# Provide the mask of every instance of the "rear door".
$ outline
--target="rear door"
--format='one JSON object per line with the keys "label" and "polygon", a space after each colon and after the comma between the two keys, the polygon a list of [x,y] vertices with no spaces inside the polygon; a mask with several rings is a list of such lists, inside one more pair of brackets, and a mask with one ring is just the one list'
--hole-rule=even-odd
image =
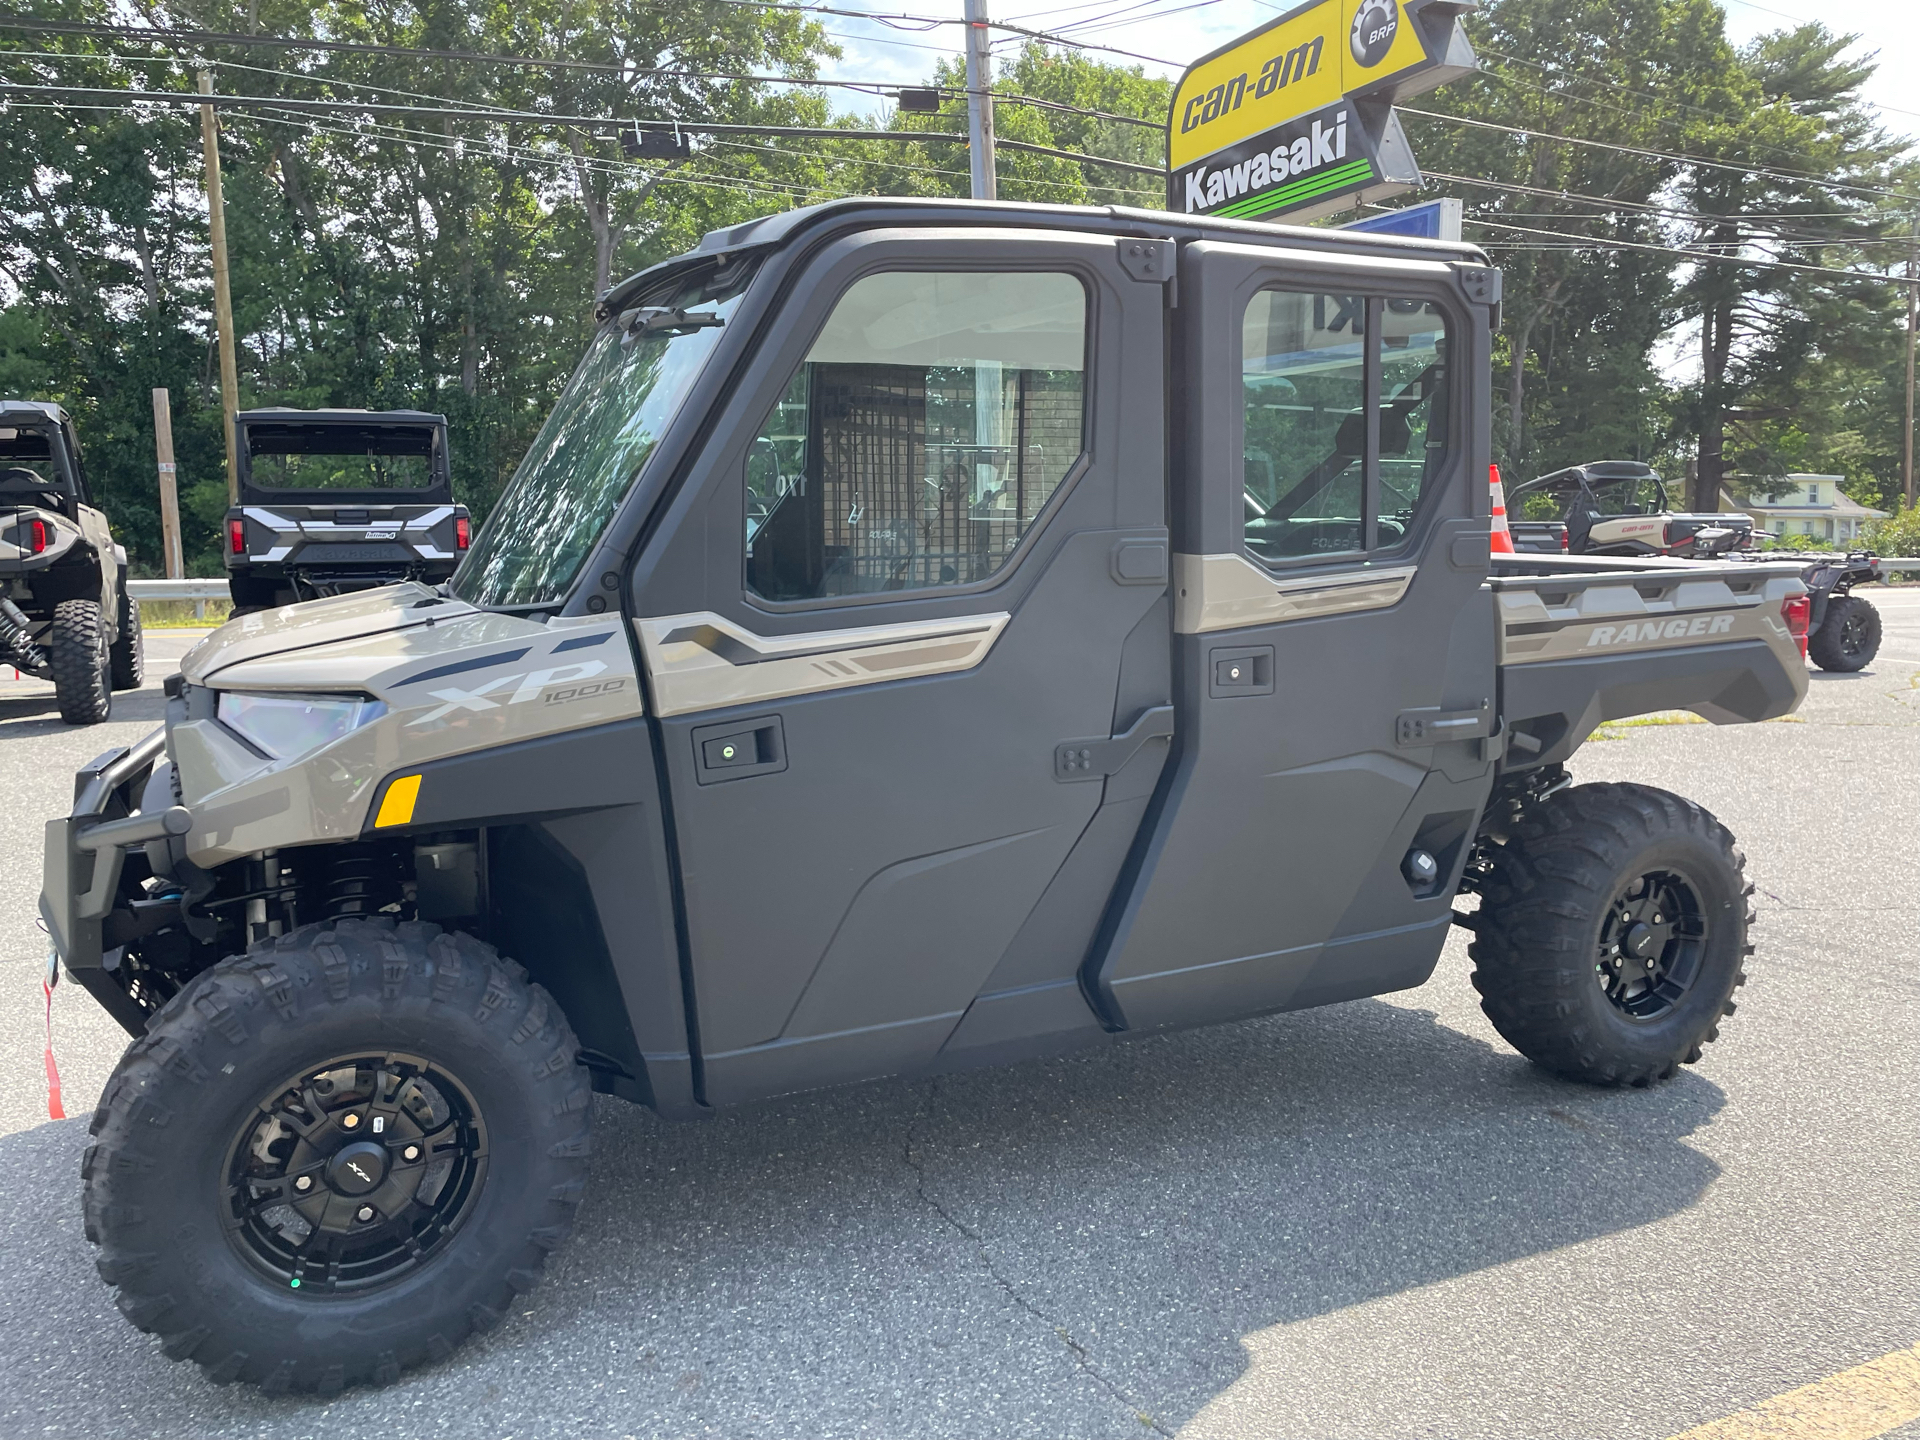
{"label": "rear door", "polygon": [[672,803],[702,1094],[711,1103],[925,1066],[943,1049],[1044,1043],[1048,1035],[1099,1029],[1076,979],[1166,753],[1171,725],[1161,286],[1129,278],[1113,240],[1033,231],[869,231],[829,244],[802,273],[635,572],[636,620]]}
{"label": "rear door", "polygon": [[1303,1006],[1419,984],[1431,970],[1451,919],[1449,901],[1493,773],[1484,737],[1495,708],[1492,610],[1480,586],[1488,568],[1488,308],[1469,303],[1449,263],[1339,257],[1203,242],[1182,251],[1179,382],[1185,401],[1175,508],[1175,653],[1179,723],[1174,769],[1137,860],[1128,895],[1086,975],[1110,1023],[1137,1029]]}

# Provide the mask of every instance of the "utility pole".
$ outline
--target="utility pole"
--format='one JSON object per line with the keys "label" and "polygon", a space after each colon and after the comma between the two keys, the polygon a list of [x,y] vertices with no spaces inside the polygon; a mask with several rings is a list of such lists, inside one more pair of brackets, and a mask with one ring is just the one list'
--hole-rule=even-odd
{"label": "utility pole", "polygon": [[175,459],[171,431],[169,390],[155,387],[152,391],[157,460],[158,482],[165,576],[169,579],[184,579],[184,571],[177,496]]}
{"label": "utility pole", "polygon": [[1906,366],[1905,423],[1903,435],[1903,483],[1905,507],[1910,512],[1915,506],[1915,481],[1914,462],[1916,327],[1920,319],[1920,285],[1916,285],[1916,249],[1920,247],[1920,210],[1916,210],[1912,221],[1912,234],[1906,268],[1908,297],[1906,340]]}
{"label": "utility pole", "polygon": [[[239,504],[238,463],[235,447],[238,391],[237,367],[218,144],[218,125],[212,104],[202,104],[201,113],[206,190],[208,198],[214,291],[214,309],[218,339],[221,392],[229,504]],[[203,69],[198,73],[198,88],[202,95],[212,95],[212,75]]]}
{"label": "utility pole", "polygon": [[971,194],[974,199],[993,200],[997,198],[990,44],[986,0],[965,0],[966,68],[968,103]]}

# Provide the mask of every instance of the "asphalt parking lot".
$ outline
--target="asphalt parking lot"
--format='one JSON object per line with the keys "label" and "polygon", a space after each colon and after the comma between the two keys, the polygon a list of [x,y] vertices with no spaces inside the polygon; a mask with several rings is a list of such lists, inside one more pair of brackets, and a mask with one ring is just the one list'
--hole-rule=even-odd
{"label": "asphalt parking lot", "polygon": [[980,1436],[1663,1438],[1920,1341],[1920,888],[1920,586],[1866,591],[1887,618],[1887,643],[1865,674],[1815,677],[1801,714],[1765,726],[1619,726],[1575,756],[1576,778],[1643,780],[1701,800],[1735,831],[1759,888],[1758,949],[1738,1014],[1701,1064],[1651,1092],[1603,1092],[1548,1078],[1512,1054],[1478,1012],[1458,935],[1427,986],[1393,997],[1138,1042],[1079,1057],[917,1083],[878,1083],[790,1099],[685,1127],[603,1100],[592,1180],[576,1234],[517,1316],[443,1365],[324,1404],[212,1387],[118,1317],[80,1232],[78,1169],[88,1114],[126,1038],[72,986],[56,993],[52,1020],[70,1120],[46,1120],[40,980],[45,948],[34,918],[42,820],[65,807],[76,766],[158,722],[158,680],[190,643],[184,631],[151,636],[153,687],[117,700],[113,722],[82,731],[58,723],[47,685],[0,685],[0,1436],[120,1437]]}

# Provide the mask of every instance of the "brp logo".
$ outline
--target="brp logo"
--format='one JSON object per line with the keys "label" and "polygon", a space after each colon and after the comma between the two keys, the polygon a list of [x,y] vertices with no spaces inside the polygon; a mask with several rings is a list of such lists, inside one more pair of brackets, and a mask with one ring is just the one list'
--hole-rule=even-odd
{"label": "brp logo", "polygon": [[1354,20],[1350,36],[1350,50],[1357,64],[1369,68],[1378,65],[1391,49],[1400,21],[1398,0],[1363,0]]}

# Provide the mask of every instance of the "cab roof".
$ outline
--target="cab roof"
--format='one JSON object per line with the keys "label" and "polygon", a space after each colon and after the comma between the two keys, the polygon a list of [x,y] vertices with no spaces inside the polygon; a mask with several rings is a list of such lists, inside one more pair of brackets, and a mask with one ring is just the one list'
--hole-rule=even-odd
{"label": "cab roof", "polygon": [[851,197],[785,211],[705,234],[694,249],[617,282],[598,298],[602,306],[612,305],[654,276],[694,259],[788,244],[806,232],[866,215],[880,224],[1008,225],[1143,238],[1209,239],[1346,253],[1489,264],[1485,251],[1472,244],[1304,226],[1292,226],[1117,206],[1091,207],[950,199],[931,200],[907,197]]}
{"label": "cab roof", "polygon": [[62,407],[54,403],[10,398],[0,399],[0,426],[13,426],[21,424],[41,425],[46,424],[59,425],[65,423],[68,417]]}
{"label": "cab roof", "polygon": [[360,426],[390,424],[413,426],[427,425],[444,427],[448,424],[445,415],[404,409],[392,410],[372,410],[360,408],[299,409],[287,408],[262,408],[237,412],[236,421],[242,424],[347,424]]}

